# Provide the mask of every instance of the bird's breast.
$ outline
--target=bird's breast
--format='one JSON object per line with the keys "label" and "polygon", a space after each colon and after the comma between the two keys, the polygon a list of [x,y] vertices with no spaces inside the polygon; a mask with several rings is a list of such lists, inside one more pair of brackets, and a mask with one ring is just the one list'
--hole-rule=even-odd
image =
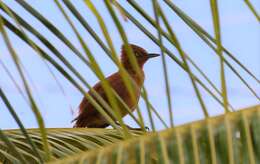
{"label": "bird's breast", "polygon": [[[130,83],[132,87],[132,91],[134,96],[134,101],[132,96],[131,98],[131,94],[123,80],[119,74],[117,74],[113,76],[115,77],[111,77],[109,80],[111,84],[111,85],[117,93],[122,99],[125,103],[130,109],[132,111],[135,109],[138,103],[138,101],[140,97],[141,88],[143,84],[144,80],[144,76],[141,77],[137,75],[131,75],[133,81],[134,82]],[[127,111],[122,103],[121,104],[119,100],[119,107],[121,110],[122,108],[121,113],[123,116],[127,114]]]}

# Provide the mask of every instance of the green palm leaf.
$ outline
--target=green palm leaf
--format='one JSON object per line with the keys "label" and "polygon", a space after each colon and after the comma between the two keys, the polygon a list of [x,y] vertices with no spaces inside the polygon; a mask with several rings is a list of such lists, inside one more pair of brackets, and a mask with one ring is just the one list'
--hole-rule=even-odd
{"label": "green palm leaf", "polygon": [[102,161],[105,163],[153,163],[151,162],[160,163],[237,163],[259,163],[260,143],[259,135],[260,127],[260,106],[255,106],[231,113],[184,125],[174,128],[154,133],[149,133],[143,136],[131,139],[99,149],[74,155],[61,160],[54,161],[51,163],[79,163],[83,161],[87,163],[95,163],[98,161]]}
{"label": "green palm leaf", "polygon": [[[63,158],[74,154],[104,147],[113,143],[117,143],[118,141],[123,140],[123,135],[116,130],[110,129],[97,129],[75,128],[56,128],[51,129],[47,129],[47,137],[48,143],[51,148],[51,161],[59,158]],[[5,130],[4,132],[7,138],[11,141],[13,145],[22,156],[20,157],[26,159],[27,162],[37,163],[39,162],[38,158],[34,153],[30,146],[27,142],[27,140],[24,136],[20,130]],[[0,161],[11,162],[19,161],[19,156],[13,153],[12,147],[5,145],[3,141],[0,140]],[[37,129],[27,129],[28,134],[36,146],[37,151],[43,156],[44,155],[44,151],[42,147],[41,136],[41,132]],[[143,133],[139,131],[131,131],[132,136],[136,137]]]}
{"label": "green palm leaf", "polygon": [[[118,142],[124,139],[121,133],[116,130],[110,129],[63,128],[51,129],[47,129],[47,140],[51,147],[52,156],[51,158],[54,163],[77,163],[80,161],[92,161],[101,160],[109,163],[121,156],[119,162],[125,163],[126,161],[135,163],[141,159],[148,163],[152,161],[165,161],[165,163],[183,163],[181,162],[190,163],[193,161],[200,163],[215,163],[212,161],[217,161],[221,163],[239,163],[240,161],[246,163],[257,163],[260,161],[259,157],[260,149],[260,141],[258,136],[260,131],[260,106],[255,106],[249,108],[219,116],[210,118],[206,120],[199,121],[158,132],[150,132],[145,134],[139,131],[131,131],[131,134],[136,137],[122,142]],[[39,162],[37,158],[29,147],[26,139],[23,135],[20,130],[5,130],[4,132],[12,143],[28,162]],[[11,162],[18,161],[17,157],[12,152],[12,147],[8,147],[0,141],[0,157],[1,161]],[[27,132],[37,146],[37,150],[43,154],[40,132],[38,129],[28,129]],[[56,160],[60,158],[65,158],[61,160]]]}

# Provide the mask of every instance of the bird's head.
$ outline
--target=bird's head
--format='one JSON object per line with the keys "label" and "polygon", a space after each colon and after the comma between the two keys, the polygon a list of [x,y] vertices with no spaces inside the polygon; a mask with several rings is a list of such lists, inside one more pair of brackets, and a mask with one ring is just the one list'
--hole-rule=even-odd
{"label": "bird's head", "polygon": [[[133,44],[130,44],[128,45],[132,48],[135,59],[136,57],[137,62],[140,67],[141,68],[142,68],[144,64],[148,59],[153,58],[159,56],[159,54],[152,53],[148,53],[147,51],[142,48],[138,46]],[[130,68],[131,70],[132,66],[130,62],[130,60],[127,53],[126,46],[124,45],[122,46],[121,57],[121,61],[124,67],[129,69]]]}

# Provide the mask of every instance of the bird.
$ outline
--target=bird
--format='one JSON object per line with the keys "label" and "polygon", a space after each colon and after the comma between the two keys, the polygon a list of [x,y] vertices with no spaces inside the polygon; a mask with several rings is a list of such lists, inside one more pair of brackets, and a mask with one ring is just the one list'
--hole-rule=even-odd
{"label": "bird", "polygon": [[[134,95],[137,101],[133,101],[132,97],[131,97],[129,92],[125,85],[125,84],[119,71],[105,78],[114,90],[122,99],[132,112],[134,111],[137,106],[143,84],[144,82],[145,76],[143,68],[144,64],[150,59],[159,56],[159,54],[153,53],[149,53],[144,49],[138,46],[133,44],[128,44],[132,49],[138,65],[139,70],[135,69],[130,61],[128,54],[127,55],[126,45],[121,45],[121,54],[120,61],[122,65],[125,69],[135,84],[133,85]],[[91,103],[88,99],[84,96],[79,106],[78,116],[72,121],[75,121],[74,128],[85,128],[83,127],[92,128],[107,128],[110,124],[106,119]],[[109,102],[104,89],[103,88],[101,82],[97,82],[93,87],[93,88],[109,105]],[[120,115],[122,118],[128,114],[127,108],[126,110],[122,104],[119,105]],[[93,93],[90,89],[87,94],[88,94],[98,102]],[[98,104],[104,108],[99,102]],[[113,121],[118,121],[117,119]]]}

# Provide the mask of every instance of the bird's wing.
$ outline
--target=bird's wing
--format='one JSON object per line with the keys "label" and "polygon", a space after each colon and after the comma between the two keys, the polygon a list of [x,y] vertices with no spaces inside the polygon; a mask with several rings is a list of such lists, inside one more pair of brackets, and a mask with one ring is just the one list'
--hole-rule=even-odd
{"label": "bird's wing", "polygon": [[[86,99],[85,95],[79,106],[79,115],[84,113],[84,115],[92,115],[97,113],[98,112],[87,98]],[[93,88],[102,98],[106,100],[105,92],[104,91],[100,82],[96,84]],[[88,93],[94,100],[98,102],[96,98],[92,92],[90,90]]]}
{"label": "bird's wing", "polygon": [[[102,127],[107,126],[106,120],[102,117],[102,115],[98,112],[89,100],[84,96],[84,97],[79,106],[79,112],[78,116],[72,121],[76,121],[74,127]],[[107,100],[106,95],[103,88],[102,87],[101,83],[99,81],[93,88],[106,102]],[[97,102],[99,102],[96,98],[91,90],[87,93],[88,94]],[[99,104],[101,103],[97,103]]]}
{"label": "bird's wing", "polygon": [[[102,122],[104,125],[108,123],[105,119],[95,108],[88,100],[85,96],[79,106],[79,114],[77,118],[75,119],[76,121],[75,127],[83,127],[87,126],[89,127],[93,125],[93,126],[97,127],[99,126],[94,126],[98,124],[101,125],[98,127],[102,127]],[[126,103],[131,107],[133,106],[131,102],[130,101],[128,92],[126,92],[126,89],[121,77],[118,73],[115,73],[107,78],[108,81],[118,94],[118,95],[124,99],[126,99]],[[93,88],[108,104],[108,100],[105,92],[101,84],[101,82],[98,82]],[[98,102],[93,93],[93,92],[90,91],[87,93],[91,96]],[[107,114],[108,114],[113,118],[111,114],[108,111]],[[104,107],[101,105],[105,111],[106,111]]]}

